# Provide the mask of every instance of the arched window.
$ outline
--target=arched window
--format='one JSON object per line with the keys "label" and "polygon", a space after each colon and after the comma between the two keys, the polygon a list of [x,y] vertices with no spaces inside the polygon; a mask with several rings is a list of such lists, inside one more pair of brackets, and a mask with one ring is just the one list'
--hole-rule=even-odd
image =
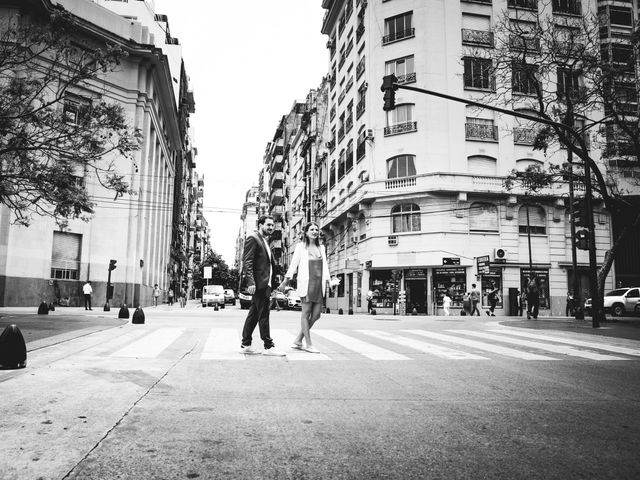
{"label": "arched window", "polygon": [[516,170],[520,171],[524,171],[530,166],[538,166],[542,167],[543,166],[543,162],[533,159],[529,158],[525,158],[523,159],[517,159],[516,162]]}
{"label": "arched window", "polygon": [[490,156],[480,155],[474,155],[468,157],[467,162],[468,166],[467,167],[469,173],[484,175],[497,175],[497,162],[496,158]]}
{"label": "arched window", "polygon": [[392,223],[392,233],[403,232],[421,231],[420,210],[416,204],[400,204],[393,207],[391,211]]}
{"label": "arched window", "polygon": [[474,202],[469,209],[469,230],[479,232],[498,232],[498,209],[494,204],[479,202]]}
{"label": "arched window", "polygon": [[[519,232],[526,234],[527,232],[527,225],[529,225],[530,232],[533,234],[546,234],[546,215],[545,211],[542,207],[533,205],[528,206],[524,205],[520,207],[518,216]],[[527,223],[527,208],[529,219]]]}
{"label": "arched window", "polygon": [[369,181],[369,175],[367,171],[361,171],[358,175],[359,179],[361,183],[364,183]]}
{"label": "arched window", "polygon": [[400,155],[387,160],[387,178],[389,179],[398,178],[416,175],[415,162],[414,163],[415,155]]}

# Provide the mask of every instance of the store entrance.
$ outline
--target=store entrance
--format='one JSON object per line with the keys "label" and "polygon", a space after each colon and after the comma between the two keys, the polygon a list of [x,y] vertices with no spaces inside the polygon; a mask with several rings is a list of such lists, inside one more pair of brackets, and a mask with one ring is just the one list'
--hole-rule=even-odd
{"label": "store entrance", "polygon": [[415,308],[418,314],[427,314],[427,283],[426,279],[418,279],[410,280],[406,279],[405,282],[407,302],[407,314],[411,314],[414,308]]}

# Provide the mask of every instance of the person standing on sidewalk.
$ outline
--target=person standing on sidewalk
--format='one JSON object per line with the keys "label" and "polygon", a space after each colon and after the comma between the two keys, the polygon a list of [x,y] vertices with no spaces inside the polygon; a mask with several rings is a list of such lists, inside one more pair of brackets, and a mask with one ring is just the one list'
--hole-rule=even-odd
{"label": "person standing on sidewalk", "polygon": [[490,290],[488,294],[488,300],[490,307],[489,311],[486,312],[488,316],[495,316],[494,312],[498,302],[498,296],[499,288],[497,288],[494,281],[491,281],[491,285]]}
{"label": "person standing on sidewalk", "polygon": [[160,290],[158,284],[155,284],[154,286],[152,296],[153,294],[153,306],[156,307],[157,307],[158,303],[158,299],[160,296]]}
{"label": "person standing on sidewalk", "polygon": [[[312,353],[320,353],[312,344],[310,329],[320,317],[324,296],[327,286],[331,281],[325,247],[319,243],[319,226],[314,222],[309,222],[304,228],[301,241],[297,243],[289,268],[279,289],[283,291],[290,280],[297,272],[297,292],[301,300],[301,329],[294,341],[291,349],[302,350]],[[306,346],[302,345],[303,338],[306,342]]]}
{"label": "person standing on sidewalk", "polygon": [[91,297],[93,292],[92,288],[91,283],[88,279],[83,286],[84,301],[85,309],[86,310],[92,310]]}
{"label": "person standing on sidewalk", "polygon": [[450,316],[450,308],[452,300],[448,293],[449,292],[445,292],[443,298],[443,305],[444,315],[446,316]]}
{"label": "person standing on sidewalk", "polygon": [[470,293],[471,304],[471,314],[469,315],[473,316],[475,311],[476,314],[477,312],[477,316],[480,316],[480,313],[478,307],[479,302],[481,293],[480,292],[477,288],[476,283],[472,284],[472,289]]}
{"label": "person standing on sidewalk", "polygon": [[529,282],[527,289],[527,319],[534,318],[532,319],[537,319],[539,310],[539,290],[540,282],[538,277],[534,276]]}
{"label": "person standing on sidewalk", "polygon": [[174,299],[174,293],[173,289],[170,288],[168,292],[168,305],[171,307],[173,305]]}
{"label": "person standing on sidewalk", "polygon": [[241,348],[241,353],[248,354],[255,354],[260,353],[251,345],[253,332],[258,324],[261,338],[264,343],[264,355],[282,356],[287,355],[276,348],[270,336],[269,315],[270,294],[275,282],[275,264],[268,240],[274,229],[274,220],[272,216],[264,215],[258,219],[258,231],[251,233],[246,239],[243,254],[243,264],[242,279],[246,281],[248,293],[253,296],[243,329]]}

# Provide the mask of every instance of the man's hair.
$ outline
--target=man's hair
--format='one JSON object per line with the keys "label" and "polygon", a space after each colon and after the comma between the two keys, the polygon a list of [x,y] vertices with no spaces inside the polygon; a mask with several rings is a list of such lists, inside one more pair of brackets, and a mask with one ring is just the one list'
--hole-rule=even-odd
{"label": "man's hair", "polygon": [[258,219],[258,223],[257,221],[258,226],[261,225],[263,225],[266,221],[268,219],[274,220],[274,217],[270,215],[261,215]]}

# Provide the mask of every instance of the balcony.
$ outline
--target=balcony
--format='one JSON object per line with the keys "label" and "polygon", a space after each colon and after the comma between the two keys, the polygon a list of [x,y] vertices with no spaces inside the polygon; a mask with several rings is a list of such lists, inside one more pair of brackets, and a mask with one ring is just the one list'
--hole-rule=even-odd
{"label": "balcony", "polygon": [[385,180],[385,189],[394,189],[411,187],[415,187],[417,183],[416,177],[414,176],[412,177],[407,177]]}
{"label": "balcony", "polygon": [[539,38],[527,36],[513,35],[509,35],[509,48],[513,50],[533,52],[540,53],[540,42]]}
{"label": "balcony", "polygon": [[527,128],[519,127],[513,129],[514,144],[519,145],[524,145],[529,146],[533,145],[538,132],[535,128]]}
{"label": "balcony", "polygon": [[345,134],[345,130],[344,126],[341,126],[338,131],[338,144],[344,138]]}
{"label": "balcony", "polygon": [[281,188],[276,188],[271,191],[270,199],[270,203],[273,204],[277,204],[281,203],[284,198],[284,190]]}
{"label": "balcony", "polygon": [[345,57],[348,56],[353,48],[354,43],[353,40],[350,40],[346,47],[345,53]]}
{"label": "balcony", "polygon": [[493,32],[480,30],[463,29],[461,30],[462,36],[462,45],[468,45],[494,47],[494,36]]}
{"label": "balcony", "polygon": [[498,141],[498,127],[493,125],[485,124],[469,123],[465,123],[465,138],[468,140],[493,141]]}
{"label": "balcony", "polygon": [[274,220],[278,220],[281,219],[284,213],[284,206],[280,205],[278,205],[271,208],[271,214],[274,218]]}
{"label": "balcony", "polygon": [[343,91],[347,92],[350,90],[354,83],[354,79],[352,75],[347,82],[345,86],[345,90]]}
{"label": "balcony", "polygon": [[404,84],[415,83],[416,81],[416,72],[411,72],[413,73],[409,73],[402,75],[397,76],[397,84],[401,85]]}
{"label": "balcony", "polygon": [[409,121],[411,122],[406,122],[390,126],[384,127],[384,136],[391,136],[401,134],[409,133],[417,131],[417,121]]}
{"label": "balcony", "polygon": [[553,0],[552,5],[552,9],[553,13],[571,15],[582,15],[582,9],[581,0]]}
{"label": "balcony", "polygon": [[282,172],[274,172],[271,177],[271,181],[270,185],[272,189],[275,188],[280,188],[283,186],[284,178],[284,173]]}
{"label": "balcony", "polygon": [[344,99],[346,95],[346,90],[342,90],[338,97],[338,105],[340,105]]}
{"label": "balcony", "polygon": [[365,31],[365,27],[363,23],[360,23],[357,28],[356,31],[356,42],[359,42],[362,37],[363,36]]}
{"label": "balcony", "polygon": [[336,112],[336,107],[335,105],[331,107],[330,114],[330,120],[333,120],[335,118]]}
{"label": "balcony", "polygon": [[415,28],[410,28],[404,30],[383,36],[382,40],[382,44],[385,45],[397,41],[405,39],[415,37]]}
{"label": "balcony", "polygon": [[365,71],[365,58],[363,57],[356,67],[356,79],[359,79]]}

